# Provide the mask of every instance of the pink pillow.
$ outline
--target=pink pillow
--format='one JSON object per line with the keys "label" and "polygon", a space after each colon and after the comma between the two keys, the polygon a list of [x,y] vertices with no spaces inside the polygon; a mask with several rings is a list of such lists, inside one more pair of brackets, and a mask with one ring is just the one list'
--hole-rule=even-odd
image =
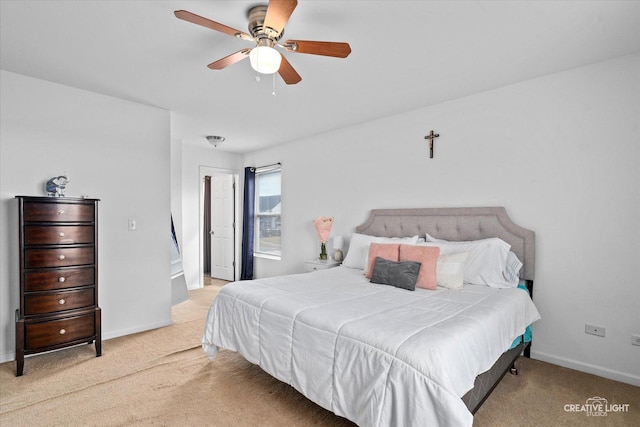
{"label": "pink pillow", "polygon": [[436,269],[438,257],[440,253],[440,248],[436,246],[432,247],[428,246],[400,245],[399,252],[399,261],[413,261],[420,262],[421,266],[417,280],[416,287],[433,290],[437,289]]}
{"label": "pink pillow", "polygon": [[365,271],[365,276],[370,279],[372,274],[373,269],[376,257],[380,257],[391,261],[398,262],[399,258],[399,250],[400,244],[391,244],[371,243],[369,249],[367,267]]}

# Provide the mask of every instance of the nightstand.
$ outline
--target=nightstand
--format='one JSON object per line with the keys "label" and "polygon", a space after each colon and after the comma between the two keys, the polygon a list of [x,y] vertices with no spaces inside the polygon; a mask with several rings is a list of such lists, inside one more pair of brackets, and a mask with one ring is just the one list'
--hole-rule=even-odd
{"label": "nightstand", "polygon": [[327,269],[337,267],[342,263],[331,259],[325,260],[315,259],[313,260],[309,260],[304,262],[305,272],[310,272]]}

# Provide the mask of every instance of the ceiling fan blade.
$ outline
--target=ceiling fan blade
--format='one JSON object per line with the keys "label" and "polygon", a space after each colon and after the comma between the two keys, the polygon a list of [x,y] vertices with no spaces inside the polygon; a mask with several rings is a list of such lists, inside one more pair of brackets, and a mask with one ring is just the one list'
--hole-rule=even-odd
{"label": "ceiling fan blade", "polygon": [[281,55],[282,57],[282,61],[278,72],[286,84],[295,84],[299,83],[302,79],[301,77],[295,70],[284,56],[285,55]]}
{"label": "ceiling fan blade", "polygon": [[253,49],[243,49],[241,50],[209,64],[207,67],[216,70],[220,70],[236,63],[243,59],[248,57],[250,52]]}
{"label": "ceiling fan blade", "polygon": [[216,22],[193,13],[183,10],[176,10],[174,13],[177,18],[211,29],[222,32],[229,35],[249,40],[253,40],[253,37],[246,33],[227,26],[223,24]]}
{"label": "ceiling fan blade", "polygon": [[276,36],[280,35],[297,5],[297,0],[270,0],[267,9],[266,15],[264,20],[263,27],[266,29],[270,28],[276,32]]}
{"label": "ceiling fan blade", "polygon": [[348,56],[351,52],[349,43],[339,42],[309,41],[301,40],[287,40],[283,45],[288,51],[300,53],[319,55],[344,58]]}

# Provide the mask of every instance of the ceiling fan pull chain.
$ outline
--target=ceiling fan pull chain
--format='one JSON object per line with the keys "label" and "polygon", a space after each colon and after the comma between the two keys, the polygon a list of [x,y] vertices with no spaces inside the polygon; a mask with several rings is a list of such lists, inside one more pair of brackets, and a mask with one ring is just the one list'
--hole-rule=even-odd
{"label": "ceiling fan pull chain", "polygon": [[272,94],[275,98],[276,94],[276,88],[275,90],[276,83],[276,79],[275,77],[276,73],[271,74],[273,75],[273,89]]}

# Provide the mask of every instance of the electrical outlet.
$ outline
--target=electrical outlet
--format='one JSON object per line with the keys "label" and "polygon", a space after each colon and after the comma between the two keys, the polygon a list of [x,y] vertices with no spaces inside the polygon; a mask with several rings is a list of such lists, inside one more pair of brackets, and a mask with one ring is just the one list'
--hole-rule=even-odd
{"label": "electrical outlet", "polygon": [[137,220],[134,218],[129,218],[128,221],[128,230],[133,231],[137,229]]}
{"label": "electrical outlet", "polygon": [[633,334],[632,337],[632,345],[640,346],[640,335],[636,334]]}
{"label": "electrical outlet", "polygon": [[586,334],[590,334],[602,337],[605,337],[605,328],[603,327],[586,324],[585,325],[585,332]]}

